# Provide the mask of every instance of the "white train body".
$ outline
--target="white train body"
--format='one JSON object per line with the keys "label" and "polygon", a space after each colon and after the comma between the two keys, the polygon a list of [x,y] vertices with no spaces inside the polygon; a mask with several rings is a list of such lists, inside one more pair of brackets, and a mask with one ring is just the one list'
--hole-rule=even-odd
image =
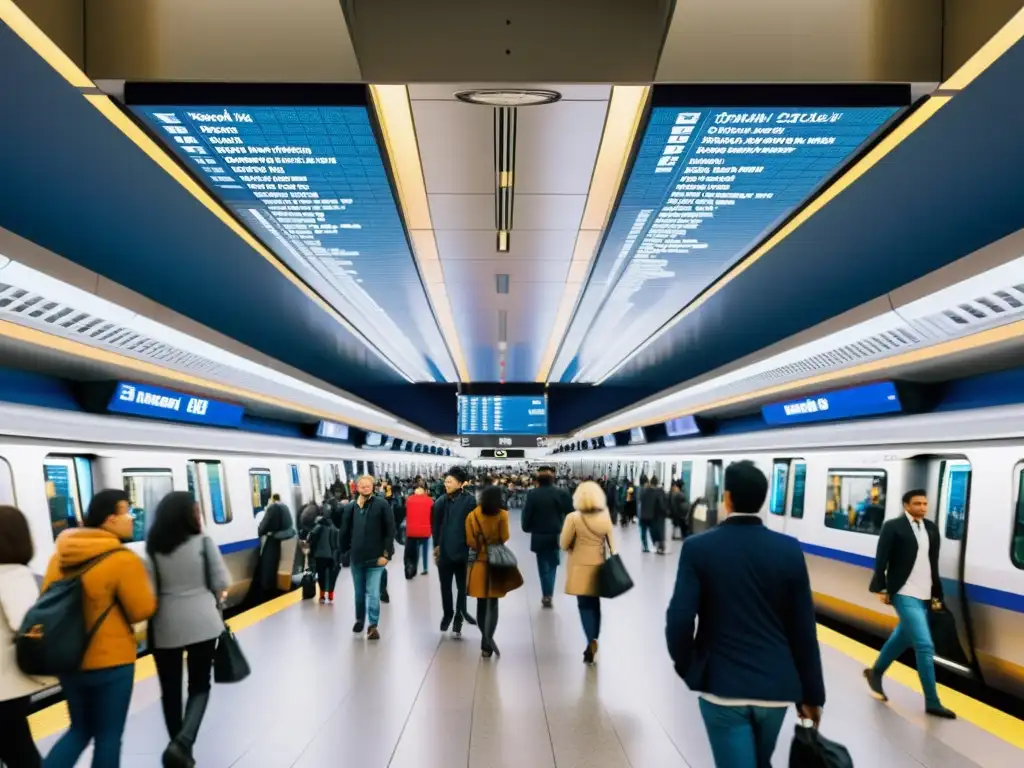
{"label": "white train body", "polygon": [[[939,526],[941,536],[940,567],[947,602],[956,616],[962,646],[973,663],[967,674],[980,674],[986,684],[1024,698],[1024,500],[1020,499],[1024,481],[1024,406],[1009,406],[926,415],[763,431],[692,439],[576,455],[569,460],[584,474],[624,473],[655,475],[666,485],[676,476],[686,479],[689,499],[708,499],[708,511],[698,507],[697,530],[713,523],[721,492],[721,470],[733,461],[747,459],[756,463],[772,482],[762,514],[767,526],[798,538],[804,550],[819,611],[882,636],[896,625],[895,613],[868,591],[881,522],[903,515],[901,497],[908,489],[925,488],[930,499],[930,516]],[[794,499],[799,471],[803,471],[802,503]]]}

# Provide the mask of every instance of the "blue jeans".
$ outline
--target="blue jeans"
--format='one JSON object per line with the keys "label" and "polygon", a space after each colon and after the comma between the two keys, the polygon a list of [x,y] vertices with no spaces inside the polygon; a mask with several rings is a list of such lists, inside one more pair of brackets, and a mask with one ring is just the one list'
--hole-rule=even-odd
{"label": "blue jeans", "polygon": [[559,550],[547,550],[549,551],[536,552],[536,557],[539,577],[542,589],[542,595],[549,598],[553,596],[555,586],[556,574],[560,561],[560,554]]}
{"label": "blue jeans", "polygon": [[430,537],[421,539],[419,545],[422,564],[422,569],[423,573],[427,573],[430,556],[432,550],[430,545],[431,541]]}
{"label": "blue jeans", "polygon": [[357,622],[363,622],[368,619],[369,625],[375,626],[379,623],[381,584],[384,571],[384,566],[370,566],[353,564],[351,568],[353,580],[355,600],[356,618]]}
{"label": "blue jeans", "polygon": [[699,705],[712,750],[716,768],[771,768],[771,760],[788,707],[727,706],[711,703],[701,697]]}
{"label": "blue jeans", "polygon": [[601,609],[599,597],[577,595],[578,608],[582,625],[588,644],[598,639],[600,634],[601,622]]}
{"label": "blue jeans", "polygon": [[916,664],[927,707],[937,707],[941,706],[937,691],[934,664],[934,647],[928,622],[929,602],[897,594],[892,597],[892,604],[899,618],[899,624],[883,647],[873,669],[879,676],[884,675],[891,664],[910,647],[914,648]]}
{"label": "blue jeans", "polygon": [[649,551],[649,538],[651,538],[651,522],[640,521],[639,525],[640,529],[641,541],[644,553]]}
{"label": "blue jeans", "polygon": [[94,741],[93,768],[119,768],[123,733],[130,704],[134,680],[134,663],[115,667],[81,672],[60,678],[60,682],[67,701],[71,724],[69,729],[52,748],[44,762],[45,768],[73,768],[90,741]]}

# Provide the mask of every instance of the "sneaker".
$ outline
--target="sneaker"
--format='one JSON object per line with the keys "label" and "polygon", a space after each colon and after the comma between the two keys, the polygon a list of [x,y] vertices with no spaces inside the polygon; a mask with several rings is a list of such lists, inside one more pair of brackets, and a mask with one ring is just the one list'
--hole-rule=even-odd
{"label": "sneaker", "polygon": [[332,591],[328,593],[328,603],[333,604],[335,600],[335,595],[334,591]]}
{"label": "sneaker", "polygon": [[364,627],[364,623],[361,621],[357,621],[354,625],[352,629],[353,633],[359,634],[363,632]]}
{"label": "sneaker", "polygon": [[326,603],[328,598],[327,597],[325,593],[321,593],[321,594],[319,598],[319,602],[320,604],[324,604]]}
{"label": "sneaker", "polygon": [[380,640],[380,635],[378,629],[376,625],[370,625],[367,632],[367,640]]}
{"label": "sneaker", "polygon": [[941,705],[926,708],[926,713],[933,716],[945,719],[953,720],[957,719],[957,715],[951,710]]}
{"label": "sneaker", "polygon": [[882,677],[876,673],[873,669],[869,668],[863,671],[863,675],[874,697],[883,702],[887,702],[888,698],[882,686]]}
{"label": "sneaker", "polygon": [[426,570],[422,570],[421,575],[428,575],[428,571]]}
{"label": "sneaker", "polygon": [[446,616],[442,618],[440,626],[440,630],[442,633],[447,632],[452,622],[452,616]]}
{"label": "sneaker", "polygon": [[596,640],[590,642],[584,652],[583,657],[584,663],[589,665],[594,663],[596,654],[598,649],[598,644]]}
{"label": "sneaker", "polygon": [[546,596],[542,598],[542,608],[552,608],[553,604],[552,597]]}

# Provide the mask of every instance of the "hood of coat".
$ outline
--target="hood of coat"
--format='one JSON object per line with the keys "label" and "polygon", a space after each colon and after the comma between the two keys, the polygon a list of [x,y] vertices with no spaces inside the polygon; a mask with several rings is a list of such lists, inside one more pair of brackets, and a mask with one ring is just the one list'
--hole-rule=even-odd
{"label": "hood of coat", "polygon": [[72,568],[105,553],[122,547],[122,542],[113,534],[101,529],[93,528],[72,528],[61,533],[56,540],[55,544],[61,568]]}

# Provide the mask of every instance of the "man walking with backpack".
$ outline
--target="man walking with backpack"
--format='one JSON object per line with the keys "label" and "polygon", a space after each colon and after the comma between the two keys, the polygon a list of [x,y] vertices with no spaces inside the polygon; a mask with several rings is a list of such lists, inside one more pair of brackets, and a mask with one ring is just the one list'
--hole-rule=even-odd
{"label": "man walking with backpack", "polygon": [[133,687],[136,643],[132,625],[149,619],[155,612],[156,600],[144,562],[121,542],[132,539],[134,523],[127,493],[112,488],[98,492],[91,500],[83,527],[67,529],[59,535],[44,578],[40,600],[29,610],[17,640],[19,663],[28,674],[57,674],[67,701],[71,725],[47,756],[45,764],[54,768],[73,768],[90,741],[94,741],[93,766],[119,768],[121,743]]}

